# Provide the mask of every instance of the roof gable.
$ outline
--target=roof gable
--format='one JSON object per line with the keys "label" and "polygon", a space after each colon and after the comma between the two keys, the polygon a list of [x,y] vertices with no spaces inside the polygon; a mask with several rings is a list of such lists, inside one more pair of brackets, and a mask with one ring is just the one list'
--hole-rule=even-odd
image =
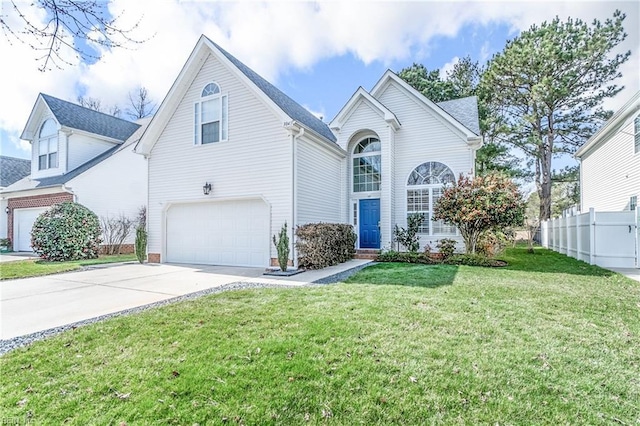
{"label": "roof gable", "polygon": [[0,187],[6,187],[29,175],[31,171],[31,161],[23,159],[5,156],[0,156]]}
{"label": "roof gable", "polygon": [[580,158],[593,148],[605,141],[623,127],[629,123],[629,120],[635,118],[635,116],[640,110],[640,90],[634,94],[630,100],[617,111],[613,115],[607,122],[578,149],[574,155],[575,157]]}
{"label": "roof gable", "polygon": [[388,69],[370,92],[373,97],[378,98],[387,86],[394,83],[409,95],[435,113],[444,122],[450,125],[463,134],[470,140],[476,140],[480,138],[479,123],[472,123],[474,114],[470,109],[475,103],[475,115],[476,121],[478,116],[477,109],[477,97],[472,97],[449,101],[437,104],[430,100],[390,70]]}
{"label": "roof gable", "polygon": [[264,102],[275,110],[283,119],[283,126],[285,121],[290,122],[294,121],[332,143],[337,139],[326,124],[232,55],[202,34],[193,50],[163,101],[145,133],[136,147],[136,152],[146,155],[150,154],[151,150],[181,100],[203,65],[208,55],[211,54],[236,75],[261,98]]}
{"label": "roof gable", "polygon": [[205,37],[217,49],[272,101],[286,114],[292,119],[321,135],[334,143],[337,139],[330,130],[327,124],[315,116],[287,95],[230,54],[214,42]]}
{"label": "roof gable", "polygon": [[103,137],[120,141],[126,141],[141,125],[100,112],[48,95],[40,93],[38,98],[23,132],[21,138],[27,140],[33,140],[38,131],[33,127],[38,124],[34,122],[35,111],[41,108],[41,103],[44,103],[56,120],[61,126],[86,132]]}
{"label": "roof gable", "polygon": [[368,104],[382,116],[387,123],[397,130],[401,127],[401,125],[395,114],[367,92],[361,87],[359,87],[342,109],[338,113],[335,118],[330,122],[330,128],[339,130],[343,125],[343,124],[355,110],[360,103],[364,102]]}

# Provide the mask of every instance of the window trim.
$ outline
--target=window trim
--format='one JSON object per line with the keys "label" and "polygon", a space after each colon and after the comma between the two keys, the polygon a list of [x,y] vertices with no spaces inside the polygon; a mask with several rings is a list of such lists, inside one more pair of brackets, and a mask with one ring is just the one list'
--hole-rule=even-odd
{"label": "window trim", "polygon": [[[426,183],[416,184],[408,183],[412,175],[418,168],[427,163],[438,163],[444,166],[451,174],[455,178],[455,174],[451,168],[444,163],[436,161],[427,161],[421,163],[412,169],[406,179],[405,192],[405,211],[407,219],[410,214],[421,213],[425,215],[425,221],[418,233],[420,235],[432,237],[452,237],[460,235],[457,228],[441,223],[432,220],[434,207],[436,201],[434,191],[441,189],[452,182],[443,182],[424,184]],[[409,210],[409,191],[424,191],[428,190],[428,210]],[[453,232],[437,233],[433,231],[437,224],[441,228],[453,228]],[[424,232],[425,228],[427,228],[427,232]]]}
{"label": "window trim", "polygon": [[[372,193],[380,192],[382,185],[382,150],[380,138],[375,135],[369,135],[359,139],[354,145],[351,151],[350,171],[352,184],[351,187],[351,192],[355,194]],[[365,185],[365,190],[356,190],[355,173],[355,167],[354,160],[366,157],[379,157],[380,170],[377,172],[379,176],[377,189],[367,190],[366,187],[366,183],[358,183],[358,185]],[[380,145],[380,149],[376,151],[362,152],[356,153],[357,148],[366,140],[375,140]],[[375,143],[374,141],[369,143]]]}
{"label": "window trim", "polygon": [[[219,84],[215,82],[209,82],[203,88],[200,93],[200,98],[194,102],[193,111],[193,145],[197,146],[214,144],[228,141],[228,94],[222,92]],[[203,122],[203,104],[211,101],[219,103],[217,105],[219,113],[215,120]],[[218,122],[218,139],[207,142],[203,142],[203,126],[209,124]],[[205,93],[211,84],[214,86],[213,93],[209,94]]]}
{"label": "window trim", "polygon": [[[38,160],[37,164],[38,170],[45,170],[54,169],[59,167],[59,134],[57,122],[52,118],[47,118],[42,124],[38,133]],[[50,134],[43,135],[43,130],[48,123],[52,123],[55,130]],[[55,150],[51,150],[52,141],[55,141]],[[43,154],[43,149],[44,143],[46,143],[46,149]],[[46,159],[44,167],[42,165],[42,159]],[[55,164],[53,165],[52,158],[55,158]]]}

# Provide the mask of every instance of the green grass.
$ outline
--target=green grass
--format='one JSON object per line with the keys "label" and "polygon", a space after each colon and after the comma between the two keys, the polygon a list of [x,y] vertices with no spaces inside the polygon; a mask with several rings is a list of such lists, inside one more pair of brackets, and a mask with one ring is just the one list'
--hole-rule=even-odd
{"label": "green grass", "polygon": [[114,425],[163,424],[409,424],[638,424],[640,414],[640,283],[540,248],[533,256],[519,248],[509,250],[505,257],[511,264],[506,268],[386,264],[366,268],[343,284],[292,289],[267,289],[226,292],[80,328],[0,357],[3,384],[0,390],[0,410],[5,418],[33,420],[35,424]]}
{"label": "green grass", "polygon": [[135,254],[126,254],[124,255],[119,255],[101,256],[96,259],[74,261],[62,262],[50,262],[34,259],[7,262],[3,262],[0,266],[0,280],[33,277],[71,271],[87,266],[101,264],[123,262],[136,260]]}

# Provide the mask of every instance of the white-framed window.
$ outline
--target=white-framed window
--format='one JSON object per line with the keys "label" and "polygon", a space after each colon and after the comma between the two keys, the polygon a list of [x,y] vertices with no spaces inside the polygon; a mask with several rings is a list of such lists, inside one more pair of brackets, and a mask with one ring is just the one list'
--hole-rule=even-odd
{"label": "white-framed window", "polygon": [[218,142],[227,140],[228,126],[228,96],[221,93],[220,86],[216,83],[212,82],[207,84],[202,90],[200,99],[194,105],[194,145],[200,145]]}
{"label": "white-framed window", "polygon": [[635,148],[634,152],[637,154],[640,153],[640,116],[637,116],[634,120],[634,136]]}
{"label": "white-framed window", "polygon": [[416,213],[420,213],[424,214],[425,220],[420,228],[419,233],[429,235],[456,235],[456,227],[447,225],[442,221],[432,221],[433,212],[438,199],[442,196],[444,189],[444,185],[455,183],[455,177],[450,168],[443,164],[438,162],[425,162],[416,167],[410,175],[407,181],[407,217],[412,214]]}
{"label": "white-framed window", "polygon": [[38,169],[43,170],[58,167],[58,131],[56,122],[50,118],[45,121],[41,127],[38,140]]}
{"label": "white-framed window", "polygon": [[635,195],[630,197],[629,206],[631,211],[635,211],[637,209],[638,203],[638,196]]}
{"label": "white-framed window", "polygon": [[379,191],[381,182],[381,144],[378,138],[372,137],[367,137],[359,142],[354,148],[352,157],[353,165],[353,192],[366,192]]}

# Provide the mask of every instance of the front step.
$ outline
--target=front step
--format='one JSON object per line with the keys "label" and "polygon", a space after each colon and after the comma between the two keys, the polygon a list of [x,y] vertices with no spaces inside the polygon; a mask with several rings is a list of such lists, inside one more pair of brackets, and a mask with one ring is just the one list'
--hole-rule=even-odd
{"label": "front step", "polygon": [[380,252],[380,250],[374,249],[357,249],[354,257],[355,259],[368,260],[376,260]]}

